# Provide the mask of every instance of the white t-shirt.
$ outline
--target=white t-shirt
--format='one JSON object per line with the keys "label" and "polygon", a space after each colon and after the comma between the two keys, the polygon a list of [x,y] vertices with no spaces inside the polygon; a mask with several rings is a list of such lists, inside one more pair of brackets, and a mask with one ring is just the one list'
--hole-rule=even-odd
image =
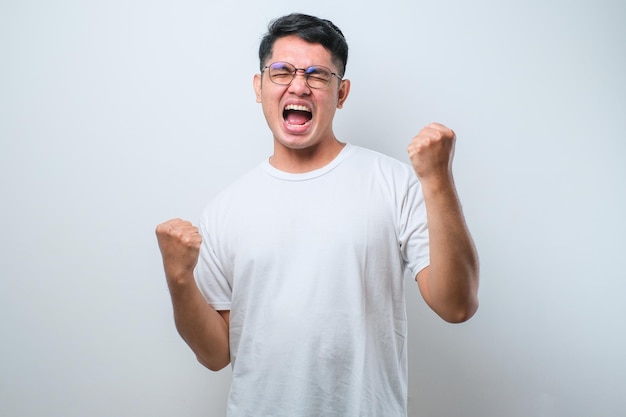
{"label": "white t-shirt", "polygon": [[367,417],[405,417],[407,396],[406,318],[404,292],[405,271],[413,277],[429,263],[426,213],[420,184],[410,166],[376,152],[347,143],[338,156],[324,168],[303,174],[290,174],[275,169],[266,161],[222,192],[209,204],[199,224],[203,242],[196,272],[197,283],[208,303],[218,310],[230,310],[230,345],[233,379],[228,404],[228,417]]}

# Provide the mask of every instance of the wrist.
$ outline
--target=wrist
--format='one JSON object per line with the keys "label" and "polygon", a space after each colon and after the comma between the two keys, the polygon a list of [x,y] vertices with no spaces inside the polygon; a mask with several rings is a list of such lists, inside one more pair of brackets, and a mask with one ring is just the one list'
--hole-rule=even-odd
{"label": "wrist", "polygon": [[436,193],[447,192],[451,190],[455,190],[454,180],[451,173],[447,173],[443,174],[431,175],[419,177],[420,184],[424,193]]}
{"label": "wrist", "polygon": [[171,291],[180,291],[185,289],[191,286],[195,286],[195,279],[193,271],[185,270],[166,270],[166,277],[168,285]]}

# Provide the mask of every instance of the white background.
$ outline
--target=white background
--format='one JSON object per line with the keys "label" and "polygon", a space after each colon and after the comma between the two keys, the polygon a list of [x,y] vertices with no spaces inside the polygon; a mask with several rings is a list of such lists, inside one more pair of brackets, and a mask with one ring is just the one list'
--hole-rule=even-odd
{"label": "white background", "polygon": [[154,232],[157,223],[178,215],[195,221],[210,197],[271,153],[271,138],[253,93],[252,76],[258,71],[257,46],[269,19],[297,10],[332,19],[344,32],[351,48],[346,77],[352,80],[352,94],[337,115],[335,129],[339,139],[370,147],[406,161],[406,145],[422,126],[432,121],[444,122],[457,132],[455,176],[468,221],[479,250],[482,268],[479,313],[465,325],[447,325],[426,308],[410,281],[410,415],[435,417],[622,416],[626,407],[625,243],[626,183],[626,5],[622,0],[582,1],[532,0],[338,2],[248,1],[71,1],[3,0],[0,4],[0,416],[223,416],[231,370],[213,373],[201,367],[176,332]]}

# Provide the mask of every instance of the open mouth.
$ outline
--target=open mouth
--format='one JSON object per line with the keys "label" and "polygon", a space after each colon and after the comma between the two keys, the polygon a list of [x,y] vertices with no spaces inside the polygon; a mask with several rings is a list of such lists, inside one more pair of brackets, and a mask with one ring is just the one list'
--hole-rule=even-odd
{"label": "open mouth", "polygon": [[283,111],[283,117],[287,124],[294,126],[302,126],[309,122],[312,118],[312,114],[311,110],[307,107],[302,105],[297,105],[291,104],[287,105]]}

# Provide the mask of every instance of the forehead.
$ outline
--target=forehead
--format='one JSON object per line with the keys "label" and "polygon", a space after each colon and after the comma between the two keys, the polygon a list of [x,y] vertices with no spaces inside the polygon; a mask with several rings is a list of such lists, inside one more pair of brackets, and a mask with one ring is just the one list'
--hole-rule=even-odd
{"label": "forehead", "polygon": [[304,68],[313,65],[322,65],[333,68],[331,53],[320,44],[307,42],[294,35],[289,36],[283,37],[276,40],[272,48],[272,54],[269,62],[274,62],[281,61],[288,62],[300,68]]}

